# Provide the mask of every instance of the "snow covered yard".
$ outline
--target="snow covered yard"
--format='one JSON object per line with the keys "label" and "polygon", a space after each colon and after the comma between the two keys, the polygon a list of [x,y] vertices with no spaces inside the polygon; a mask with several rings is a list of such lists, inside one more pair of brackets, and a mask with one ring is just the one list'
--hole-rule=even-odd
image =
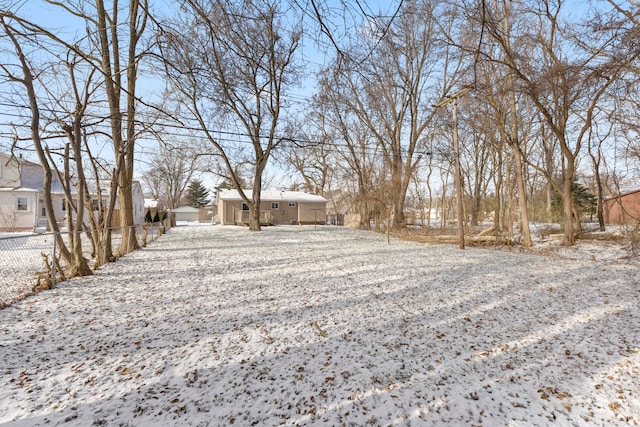
{"label": "snow covered yard", "polygon": [[272,227],[255,234],[243,228],[215,226],[175,228],[151,245],[99,270],[94,277],[76,278],[0,311],[0,425],[136,426],[183,425],[203,426],[342,425],[414,425],[640,425],[640,272],[636,261],[597,256],[575,259],[477,249],[459,250],[454,246],[421,244],[392,239],[389,246],[384,235],[333,227]]}

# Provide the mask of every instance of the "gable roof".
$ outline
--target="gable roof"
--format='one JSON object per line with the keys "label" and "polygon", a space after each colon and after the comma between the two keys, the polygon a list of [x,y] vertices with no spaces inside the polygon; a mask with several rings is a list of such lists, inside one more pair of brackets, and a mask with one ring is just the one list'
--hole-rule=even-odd
{"label": "gable roof", "polygon": [[[296,191],[261,190],[261,201],[268,202],[314,202],[325,203],[328,201],[324,197],[314,194]],[[241,201],[242,199],[238,191],[234,189],[219,190],[218,197],[219,199],[225,201]],[[249,190],[244,190],[246,194],[250,195],[251,191]]]}
{"label": "gable roof", "polygon": [[25,165],[36,166],[40,167],[40,164],[32,161],[27,160],[19,156],[12,156],[4,153],[0,153],[0,161],[3,161],[2,165],[4,166],[10,162],[12,161]]}

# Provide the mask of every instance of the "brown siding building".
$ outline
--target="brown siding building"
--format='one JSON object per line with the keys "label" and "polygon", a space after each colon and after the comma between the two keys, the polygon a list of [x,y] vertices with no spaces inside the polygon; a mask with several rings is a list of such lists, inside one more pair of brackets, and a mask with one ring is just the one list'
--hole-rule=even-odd
{"label": "brown siding building", "polygon": [[603,207],[605,223],[611,225],[637,225],[640,220],[640,189],[638,189],[618,196],[609,198],[604,201]]}
{"label": "brown siding building", "polygon": [[[303,224],[324,224],[326,220],[326,211],[327,199],[318,195],[295,191],[274,191],[262,190],[261,195],[261,203],[260,207],[261,223],[266,225]],[[249,211],[239,194],[238,190],[220,190],[217,201],[219,222],[223,225],[242,224],[248,224],[249,218]],[[250,190],[245,190],[245,194],[250,194]]]}

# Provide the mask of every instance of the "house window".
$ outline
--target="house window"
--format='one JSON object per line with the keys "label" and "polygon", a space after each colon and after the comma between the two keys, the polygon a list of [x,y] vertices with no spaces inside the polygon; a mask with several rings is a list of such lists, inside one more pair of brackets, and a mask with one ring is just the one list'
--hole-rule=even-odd
{"label": "house window", "polygon": [[43,205],[42,204],[41,211],[41,216],[44,217],[46,216],[46,207]]}
{"label": "house window", "polygon": [[250,210],[248,205],[245,203],[243,203],[242,206],[242,210],[244,211],[248,211]]}
{"label": "house window", "polygon": [[24,197],[18,197],[17,200],[17,210],[20,211],[28,211],[28,198]]}
{"label": "house window", "polygon": [[62,211],[65,212],[66,210],[66,199],[62,199]]}
{"label": "house window", "polygon": [[[92,210],[97,211],[99,207],[98,202],[99,202],[97,198],[96,200],[95,198],[91,200],[91,204]],[[107,201],[106,198],[102,198],[101,202],[102,204],[102,208],[105,209],[107,205]]]}
{"label": "house window", "polygon": [[279,209],[279,203],[277,202],[272,202],[271,205],[271,209]]}
{"label": "house window", "polygon": [[296,207],[296,203],[292,202],[289,202],[288,205],[291,209],[292,208]]}

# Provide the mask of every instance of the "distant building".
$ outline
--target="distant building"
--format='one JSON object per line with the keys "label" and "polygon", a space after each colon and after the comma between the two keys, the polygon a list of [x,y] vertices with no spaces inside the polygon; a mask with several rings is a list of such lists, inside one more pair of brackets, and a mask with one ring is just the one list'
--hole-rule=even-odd
{"label": "distant building", "polygon": [[[262,190],[261,195],[261,203],[260,207],[261,217],[260,221],[262,225],[293,224],[322,224],[326,223],[327,205],[327,199],[318,195],[296,191],[276,191]],[[217,198],[218,218],[221,225],[244,224],[249,224],[249,209],[240,196],[238,190],[219,190]],[[251,190],[244,190],[247,195],[251,194]]]}
{"label": "distant building", "polygon": [[175,215],[175,220],[177,221],[198,222],[200,218],[200,209],[189,206],[184,206],[172,209],[171,208],[171,213]]}
{"label": "distant building", "polygon": [[[0,154],[0,229],[24,229],[24,230],[48,227],[48,223],[44,201],[44,175],[41,165],[22,159]],[[51,192],[54,214],[57,222],[61,224],[67,215],[65,194],[55,174],[52,178]],[[134,206],[134,220],[136,224],[144,222],[144,202],[140,182],[134,181],[132,189]],[[92,207],[96,210],[98,197],[94,182],[88,182],[89,190],[92,194]],[[102,204],[106,207],[109,194],[108,189],[101,193]],[[117,225],[120,216],[115,212],[119,208],[119,201],[116,203],[113,227]],[[72,189],[72,197],[76,190]],[[77,203],[77,199],[73,199],[73,203]]]}
{"label": "distant building", "polygon": [[[47,221],[43,193],[43,180],[44,174],[40,165],[21,158],[12,157],[0,153],[0,229],[27,230],[47,226]],[[64,194],[60,185],[55,176],[52,179],[52,196],[56,217],[64,218]]]}
{"label": "distant building", "polygon": [[640,189],[629,192],[606,199],[603,204],[604,218],[605,224],[614,225],[637,225],[640,220]]}

